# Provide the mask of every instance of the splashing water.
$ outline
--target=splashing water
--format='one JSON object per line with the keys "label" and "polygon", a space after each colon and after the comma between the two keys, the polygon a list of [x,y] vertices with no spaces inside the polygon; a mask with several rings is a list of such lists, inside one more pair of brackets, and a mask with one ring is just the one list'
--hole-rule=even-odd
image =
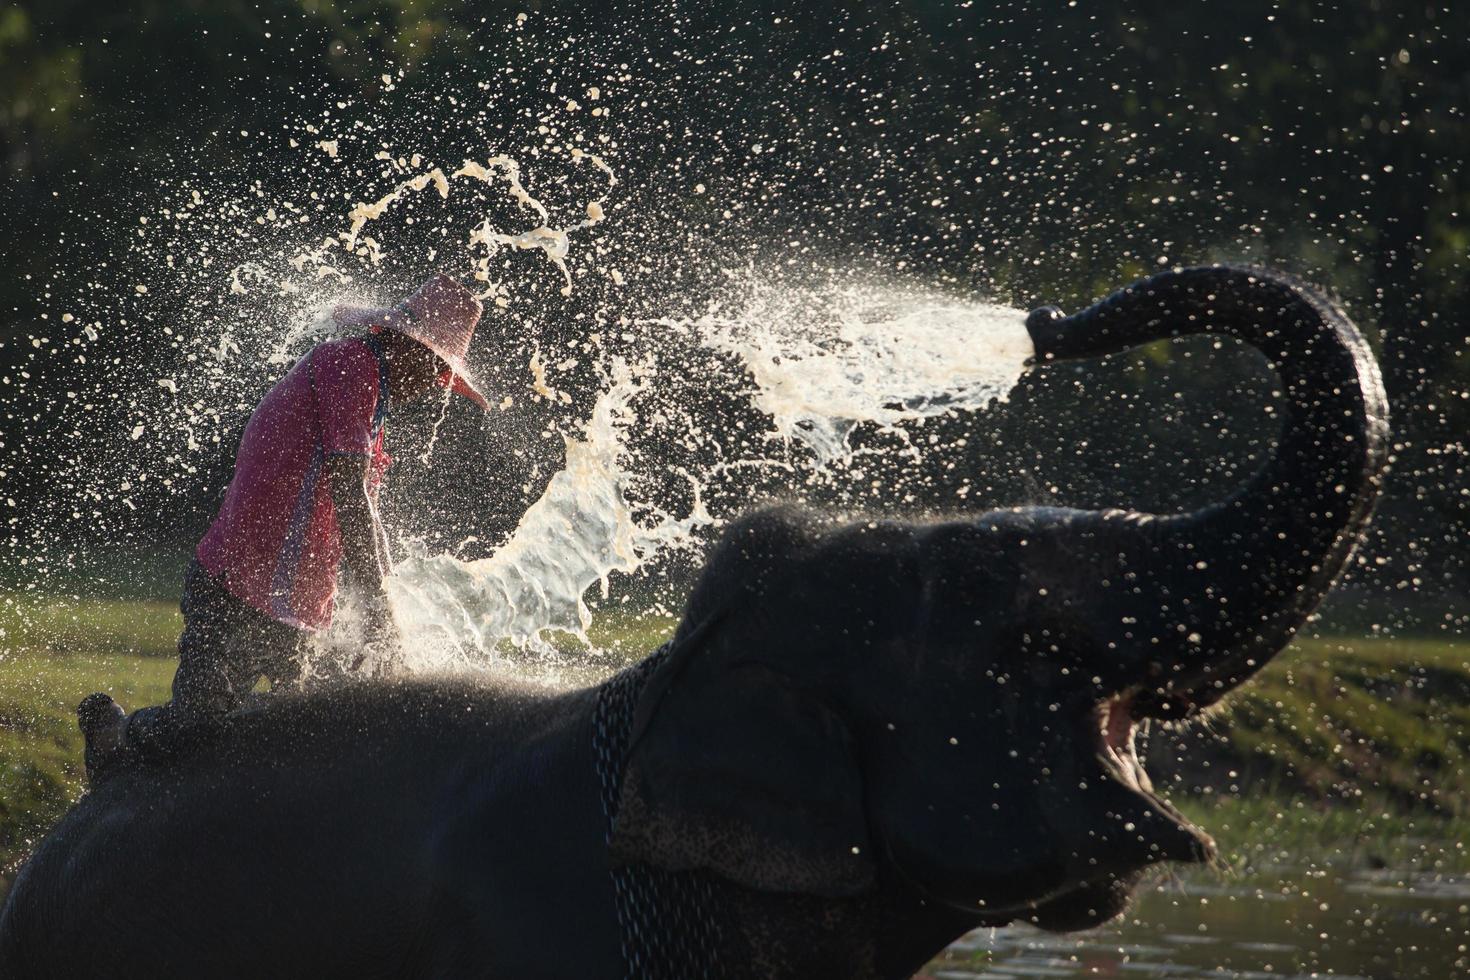
{"label": "splashing water", "polygon": [[[298,307],[310,313],[291,317],[293,324],[267,354],[267,363],[286,364],[306,345],[338,334],[341,329],[331,315],[338,305],[383,306],[350,286],[353,277],[330,263],[334,251],[366,259],[372,268],[381,265],[385,256],[384,245],[364,232],[369,223],[383,219],[397,205],[432,186],[442,201],[450,199],[453,181],[467,178],[490,186],[501,180],[514,204],[537,215],[540,224],[526,231],[513,234],[496,231],[487,216],[468,232],[463,244],[470,257],[473,278],[485,286],[478,298],[506,307],[508,291],[506,284],[493,278],[489,265],[500,247],[541,251],[559,271],[564,279],[563,296],[571,295],[572,279],[566,260],[571,248],[570,235],[595,226],[606,218],[603,206],[618,180],[612,168],[598,156],[573,147],[570,157],[576,164],[589,161],[608,178],[604,193],[585,205],[586,218],[565,228],[552,227],[549,209],[523,186],[519,162],[505,155],[492,156],[485,165],[469,159],[449,176],[437,165],[405,179],[374,201],[357,201],[348,212],[348,227],[293,255],[287,262],[295,274],[275,273],[254,259],[240,264],[229,272],[229,293],[235,297],[251,293],[250,283],[275,289],[280,296],[298,299]],[[423,166],[419,155],[404,159],[380,150],[374,158],[398,172]],[[216,350],[217,359],[224,360],[239,348],[228,330]],[[329,279],[340,284],[336,290],[324,293],[311,285]]]}
{"label": "splashing water", "polygon": [[[772,464],[768,451],[724,449],[698,473],[683,471],[693,502],[686,516],[677,519],[651,499],[636,500],[643,518],[635,520],[633,502],[639,475],[664,463],[631,450],[626,435],[641,423],[635,401],[661,380],[652,363],[673,332],[738,361],[749,375],[749,399],[769,418],[778,442],[797,441],[812,452],[794,465],[813,473],[851,459],[850,434],[863,423],[896,435],[919,464],[923,454],[906,439],[903,424],[954,412],[981,409],[1006,396],[1032,352],[1019,312],[904,283],[896,284],[871,276],[801,287],[753,270],[728,278],[728,287],[700,316],[646,318],[636,339],[654,356],[638,371],[615,359],[583,433],[566,441],[566,461],[502,547],[489,557],[468,562],[447,554],[418,554],[396,566],[388,584],[396,619],[406,639],[402,660],[388,669],[415,671],[473,668],[503,662],[506,651],[547,651],[546,632],[566,632],[586,645],[591,616],[583,596],[596,584],[607,594],[610,573],[631,573],[668,552],[698,547],[697,531],[718,523],[701,502],[706,488],[747,467]],[[487,286],[484,296],[506,307],[512,285],[492,278],[490,261],[498,247],[540,251],[563,277],[562,296],[572,293],[568,235],[597,226],[618,177],[602,158],[573,148],[573,163],[589,161],[608,178],[603,195],[585,205],[586,218],[563,229],[553,228],[549,209],[524,186],[520,164],[505,155],[493,156],[483,165],[468,160],[453,173],[381,152],[375,157],[399,171],[421,168],[374,201],[354,204],[346,230],[289,260],[292,268],[315,278],[347,278],[326,261],[334,250],[352,254],[377,267],[385,258],[383,245],[363,232],[413,195],[432,187],[444,201],[461,178],[504,187],[515,208],[535,214],[537,226],[516,234],[496,231],[487,216],[463,240],[475,278]],[[283,362],[287,351],[335,332],[329,312],[337,296],[288,333],[270,357]],[[571,404],[571,395],[552,386],[540,344],[533,339],[528,371],[532,393],[552,404]],[[347,626],[322,639],[321,647],[352,650],[351,606],[341,610]],[[231,292],[240,294],[242,278],[271,282],[268,272],[252,262],[232,272]],[[439,412],[421,459],[431,456],[448,403]]]}
{"label": "splashing water", "polygon": [[[1004,399],[1033,352],[1018,311],[871,276],[840,284],[792,285],[753,271],[737,277],[701,316],[642,319],[637,340],[655,354],[677,334],[738,362],[748,374],[747,397],[770,421],[775,441],[806,446],[811,456],[780,460],[795,475],[827,470],[853,458],[849,437],[862,424],[898,437],[908,455],[922,466],[924,453],[905,436],[905,423],[984,407]],[[705,490],[744,468],[775,464],[768,451],[724,449],[697,472],[681,471],[694,502],[684,517],[673,517],[649,498],[636,500],[642,518],[634,519],[634,484],[663,461],[631,450],[626,435],[641,424],[637,400],[661,383],[654,356],[637,370],[616,358],[582,434],[566,440],[566,461],[502,547],[487,558],[465,561],[448,554],[418,554],[398,564],[389,580],[390,599],[406,642],[398,664],[359,664],[360,669],[410,672],[475,669],[503,663],[508,652],[547,652],[547,632],[568,633],[589,647],[587,591],[599,584],[605,597],[612,572],[633,573],[658,556],[699,547],[699,530],[720,523],[702,504]],[[524,188],[515,161],[493,156],[486,167],[468,163],[447,179],[437,167],[408,180],[372,204],[353,207],[351,228],[336,239],[377,265],[382,246],[360,234],[368,222],[381,220],[404,195],[433,186],[447,199],[451,180],[468,176],[489,184],[499,175],[517,205],[538,215],[538,227],[515,236],[492,231],[486,218],[464,244],[486,253],[473,261],[477,279],[489,283],[489,257],[496,245],[540,249],[564,277],[563,296],[571,291],[567,233],[589,228],[603,219],[602,198],[587,204],[588,219],[561,230],[549,228],[549,210]],[[286,334],[269,359],[284,362],[287,351],[336,332],[329,312],[337,296]],[[540,345],[533,341],[528,368],[530,392],[552,404],[571,404],[571,395],[553,386]],[[344,623],[317,646],[352,655],[355,641],[349,598],[340,613]],[[449,402],[445,399],[420,459],[430,457]],[[486,292],[503,305],[510,287],[497,281]],[[587,154],[613,187],[618,180],[602,160]],[[259,282],[270,278],[253,264],[245,272]],[[312,260],[323,270],[330,239]]]}
{"label": "splashing water", "polygon": [[[768,285],[752,290],[747,305],[689,320],[659,320],[651,325],[692,331],[711,349],[736,356],[750,371],[753,403],[770,416],[778,438],[799,440],[813,451],[801,465],[815,471],[851,457],[848,435],[863,422],[902,435],[902,423],[962,410],[979,409],[1005,397],[1033,351],[1018,312],[983,303],[962,303],[938,293],[873,285],[783,290]],[[508,542],[490,558],[466,562],[449,555],[420,556],[398,565],[389,583],[396,615],[412,651],[401,666],[409,671],[489,664],[501,658],[503,644],[537,648],[545,630],[564,631],[586,642],[591,616],[582,596],[600,582],[605,597],[610,572],[633,572],[660,553],[697,546],[696,531],[717,522],[701,503],[705,487],[740,467],[771,462],[763,456],[723,456],[698,474],[684,473],[692,488],[693,508],[680,519],[654,507],[651,520],[635,521],[629,499],[635,471],[662,463],[629,451],[625,434],[640,421],[635,400],[659,379],[651,367],[639,381],[625,362],[617,361],[610,387],[601,394],[582,438],[567,440],[566,464],[521,521]],[[534,386],[553,397],[537,354],[533,355]]]}
{"label": "splashing water", "polygon": [[[981,410],[1007,394],[1032,352],[1019,313],[888,274],[848,272],[840,257],[812,258],[821,277],[808,280],[792,255],[754,250],[748,271],[730,273],[715,244],[701,257],[700,242],[638,200],[609,200],[628,189],[601,154],[617,152],[617,141],[580,132],[558,96],[538,118],[538,139],[473,118],[470,145],[456,145],[439,159],[394,147],[424,134],[393,140],[394,123],[341,117],[304,125],[302,180],[237,188],[183,185],[178,200],[138,219],[138,254],[154,259],[155,281],[137,284],[129,318],[148,323],[148,298],[171,292],[186,314],[159,328],[179,357],[173,376],[137,381],[118,413],[128,444],[102,462],[90,459],[85,494],[93,503],[117,499],[131,511],[136,487],[193,475],[201,444],[220,444],[282,368],[315,342],[341,333],[330,312],[337,305],[386,306],[409,281],[452,265],[479,286],[488,309],[476,347],[500,362],[502,391],[483,429],[492,435],[512,411],[525,410],[544,438],[565,440],[565,462],[496,552],[470,561],[420,548],[395,568],[388,587],[406,643],[402,662],[353,667],[375,672],[463,669],[503,663],[509,650],[547,651],[551,631],[587,642],[589,590],[706,543],[710,530],[769,495],[833,502],[822,494],[859,475],[856,456],[901,456],[910,473],[923,473],[936,437],[910,438],[926,420]],[[337,623],[320,644],[355,663],[351,597],[344,597]],[[721,284],[708,290],[667,277],[669,255]],[[451,403],[447,393],[417,459],[422,467],[433,459]],[[559,282],[553,297],[540,282],[520,254],[547,265]],[[587,97],[606,106],[611,88],[605,83]],[[88,345],[104,327],[99,317],[84,327]],[[710,205],[716,196],[698,183],[695,196]],[[460,535],[484,535],[480,527],[455,527]],[[729,199],[726,220],[744,205]]]}
{"label": "splashing water", "polygon": [[535,645],[547,629],[571,633],[586,643],[591,614],[582,598],[598,582],[605,596],[611,571],[632,572],[654,553],[691,544],[693,529],[713,523],[696,490],[692,511],[682,519],[658,512],[651,523],[635,521],[625,496],[627,479],[621,430],[635,419],[629,402],[643,388],[626,362],[615,361],[611,387],[600,396],[582,438],[566,440],[566,464],[523,517],[510,540],[489,558],[466,562],[444,554],[412,558],[397,565],[388,583],[398,626],[411,638],[403,668],[417,670],[481,664],[495,657],[500,644]]}
{"label": "splashing water", "polygon": [[1022,314],[1004,307],[979,302],[964,303],[938,292],[867,284],[795,290],[756,286],[737,316],[713,312],[692,322],[710,346],[737,356],[753,376],[755,405],[771,417],[779,435],[806,443],[824,466],[849,454],[848,435],[863,421],[891,431],[901,423],[961,410],[983,408],[1006,397],[1033,350],[1026,332],[1015,328]]}
{"label": "splashing water", "polygon": [[485,247],[486,255],[477,265],[475,276],[482,282],[490,282],[489,264],[498,244],[524,250],[539,250],[557,267],[564,279],[562,294],[570,297],[572,290],[572,275],[566,264],[566,257],[570,247],[569,234],[589,228],[601,222],[605,218],[604,206],[608,194],[618,181],[613,170],[598,156],[573,147],[572,158],[577,164],[589,159],[608,179],[607,188],[601,197],[587,204],[585,219],[564,230],[550,227],[547,209],[526,191],[520,180],[519,165],[512,159],[502,156],[492,158],[484,168],[469,160],[454,176],[472,176],[489,183],[497,170],[501,174],[516,202],[538,214],[542,222],[537,227],[519,234],[508,234],[495,231],[487,220],[472,232],[469,244]]}
{"label": "splashing water", "polygon": [[[471,231],[466,244],[472,249],[483,248],[485,254],[474,262],[474,278],[488,286],[480,298],[506,299],[502,284],[491,279],[490,263],[499,247],[541,251],[557,268],[564,279],[563,296],[572,294],[572,276],[565,262],[570,248],[570,234],[592,227],[605,219],[604,204],[617,179],[613,170],[598,156],[573,147],[570,155],[575,164],[589,161],[605,175],[609,181],[602,196],[586,204],[586,218],[567,229],[553,228],[548,208],[524,187],[519,162],[506,155],[493,156],[484,164],[468,159],[448,177],[439,166],[404,180],[375,202],[358,202],[349,213],[350,227],[335,239],[326,239],[319,249],[299,255],[292,260],[299,272],[308,262],[316,266],[318,276],[341,273],[325,263],[325,256],[335,246],[368,257],[375,266],[383,260],[381,243],[362,234],[368,223],[381,219],[392,206],[432,185],[442,200],[450,198],[451,181],[467,178],[489,185],[502,180],[516,205],[537,215],[540,223],[526,231],[514,234],[496,231],[488,217]],[[383,150],[374,157],[402,171],[407,165]]]}

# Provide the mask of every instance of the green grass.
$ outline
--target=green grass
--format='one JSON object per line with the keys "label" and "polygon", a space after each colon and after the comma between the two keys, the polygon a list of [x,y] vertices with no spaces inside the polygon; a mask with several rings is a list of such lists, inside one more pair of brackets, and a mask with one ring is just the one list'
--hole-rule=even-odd
{"label": "green grass", "polygon": [[176,607],[160,602],[47,599],[0,594],[0,872],[7,868],[74,800],[82,788],[82,739],[75,720],[75,706],[87,693],[105,689],[128,707],[162,702],[167,698],[180,619]]}
{"label": "green grass", "polygon": [[18,652],[44,652],[66,654],[125,654],[147,656],[173,656],[181,621],[176,603],[65,598],[46,598],[0,593],[0,654]]}
{"label": "green grass", "polygon": [[678,619],[671,615],[612,608],[598,612],[588,633],[590,639],[599,647],[609,650],[621,658],[631,661],[640,659],[668,640],[677,626]]}
{"label": "green grass", "polygon": [[1277,658],[1255,681],[1236,692],[1223,710],[1201,727],[1220,733],[1224,740],[1195,738],[1196,744],[1161,761],[1166,772],[1172,761],[1189,787],[1207,785],[1225,795],[1237,790],[1272,796],[1299,796],[1329,804],[1438,814],[1454,818],[1470,818],[1470,644],[1408,639],[1318,640],[1303,640]]}
{"label": "green grass", "polygon": [[159,703],[167,698],[174,667],[171,659],[114,653],[90,654],[14,650],[0,660],[0,873],[50,825],[78,795],[82,787],[82,740],[75,718],[76,704],[89,693],[104,689],[128,707]]}
{"label": "green grass", "polygon": [[1276,866],[1323,865],[1354,868],[1377,867],[1456,874],[1470,873],[1470,818],[1447,816],[1421,810],[1404,810],[1367,803],[1357,806],[1335,805],[1297,795],[1260,795],[1208,797],[1177,795],[1172,800],[1185,815],[1217,840],[1221,861],[1230,873],[1243,874]]}

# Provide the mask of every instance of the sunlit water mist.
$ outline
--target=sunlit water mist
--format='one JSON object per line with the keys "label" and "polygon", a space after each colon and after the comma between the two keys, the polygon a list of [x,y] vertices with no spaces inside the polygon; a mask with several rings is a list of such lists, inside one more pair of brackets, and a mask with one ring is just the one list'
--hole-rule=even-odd
{"label": "sunlit water mist", "polygon": [[805,442],[824,466],[849,454],[848,435],[862,422],[893,431],[902,423],[959,410],[974,410],[1006,397],[1033,350],[1018,311],[987,303],[958,301],[954,296],[907,286],[849,285],[810,289],[781,288],[755,282],[742,308],[714,311],[690,323],[710,346],[737,356],[754,380],[753,402],[771,417],[780,436]]}
{"label": "sunlit water mist", "polygon": [[[955,411],[980,409],[1006,396],[1033,351],[1016,311],[915,290],[874,285],[815,288],[779,287],[763,282],[745,291],[747,305],[733,308],[724,300],[716,311],[695,319],[649,321],[645,338],[655,348],[665,330],[693,332],[701,343],[737,358],[750,374],[749,399],[772,419],[774,442],[795,440],[811,450],[804,454],[781,453],[782,466],[813,472],[851,457],[848,435],[861,424],[902,434],[906,422]],[[626,436],[640,424],[636,398],[661,381],[651,363],[640,372],[616,359],[583,435],[567,440],[566,465],[526,514],[507,543],[488,558],[467,562],[445,554],[415,557],[400,564],[389,582],[396,617],[408,640],[401,668],[411,670],[482,666],[499,660],[507,648],[545,650],[541,634],[551,629],[586,640],[591,615],[582,597],[614,572],[628,573],[669,550],[696,547],[696,531],[717,522],[702,505],[704,489],[743,467],[773,462],[772,457],[720,455],[697,473],[680,472],[691,485],[692,507],[683,515],[669,514],[654,501],[637,500],[641,518],[635,519],[629,488],[639,473],[659,468],[664,461],[631,451]],[[895,445],[923,465],[922,448],[901,437]]]}
{"label": "sunlit water mist", "polygon": [[[610,353],[599,341],[583,350],[597,362],[602,385],[589,419],[566,439],[565,463],[497,552],[477,560],[417,552],[396,566],[388,590],[404,642],[394,664],[361,658],[350,601],[343,602],[338,626],[317,641],[321,657],[352,669],[385,672],[485,668],[512,658],[523,668],[550,663],[547,632],[567,633],[589,649],[587,592],[598,585],[606,597],[610,574],[635,572],[653,559],[699,546],[698,531],[720,523],[704,506],[704,495],[747,468],[779,462],[799,478],[851,460],[850,434],[863,424],[898,437],[889,444],[922,467],[925,455],[906,435],[905,424],[951,412],[978,410],[1006,396],[1032,352],[1019,312],[867,273],[826,277],[812,285],[753,268],[725,275],[724,286],[699,315],[650,317],[632,323],[620,315],[622,346],[641,361]],[[350,207],[347,228],[289,256],[278,275],[255,259],[231,273],[231,294],[249,293],[241,274],[300,302],[302,283],[347,282],[351,277],[333,263],[349,256],[377,268],[392,250],[369,232],[390,223],[421,194],[447,201],[461,189],[499,189],[535,226],[520,232],[499,232],[487,217],[444,237],[436,261],[456,261],[471,270],[493,318],[519,297],[523,287],[491,262],[500,249],[539,251],[559,272],[564,297],[575,287],[567,260],[573,236],[601,223],[618,176],[601,157],[574,148],[566,156],[575,168],[590,163],[606,180],[599,196],[584,203],[582,220],[556,222],[547,206],[526,187],[518,161],[500,154],[447,171],[418,158],[379,152],[373,158],[395,182],[386,193]],[[669,406],[659,361],[672,344],[691,342],[740,365],[744,396],[771,421],[771,439],[737,447],[713,438],[698,470],[680,469],[690,503],[680,515],[634,488],[669,465],[655,453],[635,450],[630,436],[644,427],[639,398],[661,404],[649,411],[667,420],[670,408],[692,428],[714,425],[689,404]],[[298,315],[268,356],[279,363],[335,330],[323,310],[341,298],[340,291],[312,317]],[[571,400],[553,388],[535,336],[526,372],[534,395],[553,404]],[[699,307],[690,297],[669,297],[669,309]],[[686,401],[701,399],[683,377]],[[686,443],[704,434],[692,430],[681,437]]]}
{"label": "sunlit water mist", "polygon": [[[314,343],[339,333],[329,311],[338,304],[386,306],[431,271],[446,271],[473,285],[487,304],[475,354],[495,363],[503,381],[480,435],[490,440],[513,408],[566,448],[565,461],[497,552],[467,560],[406,541],[388,586],[404,645],[394,662],[362,656],[350,596],[344,595],[335,627],[317,640],[323,671],[415,672],[548,662],[552,630],[588,643],[588,592],[679,551],[696,552],[729,517],[760,502],[749,474],[779,468],[793,498],[809,487],[841,484],[859,454],[901,460],[909,475],[924,473],[935,438],[911,439],[911,428],[939,415],[972,413],[1007,395],[1032,352],[1019,313],[827,254],[807,267],[776,246],[740,249],[744,270],[727,269],[722,244],[701,255],[698,234],[644,217],[626,194],[631,183],[655,201],[670,196],[633,161],[618,163],[615,140],[580,131],[588,119],[606,125],[606,112],[581,114],[550,92],[533,137],[477,109],[463,128],[468,144],[439,161],[410,149],[416,138],[385,102],[365,116],[304,125],[290,142],[302,155],[301,173],[246,187],[180,184],[174,203],[138,218],[136,252],[155,264],[126,297],[154,341],[177,351],[177,366],[164,377],[132,377],[123,416],[130,439],[85,461],[84,496],[134,507],[128,496],[143,481],[187,484],[202,445],[228,440],[268,384]],[[432,466],[445,413],[460,409],[445,398],[426,447],[394,446]],[[707,410],[721,400],[752,408],[753,429]],[[584,90],[587,103],[606,107],[615,89],[605,80]],[[165,294],[177,305],[154,327],[148,302]],[[678,266],[701,269],[688,286],[672,286],[670,255]],[[465,525],[440,537],[484,536],[483,529]],[[501,479],[485,450],[484,487]],[[680,447],[678,462],[659,451],[660,442]]]}
{"label": "sunlit water mist", "polygon": [[[701,530],[720,523],[702,502],[710,491],[727,490],[752,468],[780,465],[797,484],[842,470],[856,455],[849,438],[862,426],[887,439],[868,440],[865,453],[900,454],[921,472],[929,445],[909,438],[907,425],[945,414],[973,412],[1005,398],[1033,352],[1019,312],[873,273],[825,274],[814,281],[756,267],[727,275],[699,314],[622,320],[620,355],[598,342],[583,346],[603,381],[590,416],[565,435],[566,460],[504,544],[489,557],[466,561],[449,554],[426,554],[414,541],[389,580],[390,597],[404,641],[394,663],[362,656],[350,595],[343,598],[336,627],[316,639],[317,660],[329,674],[343,669],[379,673],[483,669],[512,662],[520,669],[558,669],[546,633],[568,634],[589,649],[587,593],[674,551],[697,549]],[[557,268],[565,295],[575,284],[565,261],[573,235],[601,222],[603,196],[586,203],[587,218],[557,230],[546,207],[524,187],[516,161],[501,157],[453,171],[389,157],[396,185],[373,201],[351,206],[348,226],[316,247],[239,266],[230,273],[230,294],[243,297],[263,288],[288,307],[283,328],[256,356],[281,365],[338,330],[328,311],[338,301],[381,303],[389,298],[362,292],[333,262],[348,254],[374,268],[392,253],[366,230],[392,221],[396,208],[429,191],[448,201],[462,180],[502,187],[519,210],[531,214],[536,227],[513,235],[494,231],[486,218],[446,243],[436,260],[463,259],[488,302],[487,323],[518,298],[518,284],[497,273],[489,260],[497,248],[537,249]],[[667,427],[672,414],[687,428],[673,437],[701,447],[699,467],[679,470],[690,503],[679,514],[641,489],[670,464],[632,439],[659,417]],[[720,386],[733,387],[769,420],[770,431],[757,440],[729,441],[696,405]],[[660,365],[672,350],[693,345],[738,367],[702,378],[704,390],[683,371],[674,395],[667,384],[681,368]],[[550,381],[537,337],[531,336],[524,395],[555,405],[571,400]],[[576,153],[574,161],[590,159],[614,187],[618,179],[600,158]],[[671,310],[701,306],[696,297],[669,297]],[[228,331],[215,345],[223,360],[233,352]],[[421,172],[401,178],[412,164]]]}
{"label": "sunlit water mist", "polygon": [[566,441],[566,464],[524,516],[511,539],[489,558],[465,562],[445,554],[415,557],[399,564],[389,582],[395,617],[408,638],[402,666],[409,670],[481,665],[495,657],[502,640],[523,648],[540,646],[542,632],[557,629],[586,641],[591,615],[583,599],[589,589],[600,582],[605,596],[610,572],[632,572],[659,550],[689,546],[693,529],[713,522],[695,490],[694,507],[682,519],[657,511],[652,521],[636,521],[625,495],[627,478],[621,430],[636,420],[629,403],[642,386],[626,362],[615,361],[611,387],[600,396],[582,437]]}

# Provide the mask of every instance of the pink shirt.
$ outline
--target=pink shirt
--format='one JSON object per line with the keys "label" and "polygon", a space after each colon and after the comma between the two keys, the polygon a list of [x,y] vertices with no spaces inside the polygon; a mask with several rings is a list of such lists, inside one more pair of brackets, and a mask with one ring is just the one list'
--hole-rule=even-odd
{"label": "pink shirt", "polygon": [[387,373],[376,338],[329,340],[310,351],[268,392],[253,412],[241,438],[234,475],[218,516],[196,550],[197,559],[207,572],[222,579],[229,592],[274,619],[310,631],[330,625],[342,542],[323,466],[326,458],[340,454],[369,458],[368,491],[373,498],[391,461],[382,446],[388,403]]}

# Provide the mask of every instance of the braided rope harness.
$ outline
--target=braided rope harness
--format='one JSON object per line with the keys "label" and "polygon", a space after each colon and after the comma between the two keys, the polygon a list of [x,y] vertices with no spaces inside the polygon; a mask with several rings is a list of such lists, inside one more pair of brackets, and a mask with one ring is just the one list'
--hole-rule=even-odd
{"label": "braided rope harness", "polygon": [[[627,980],[689,980],[714,977],[711,970],[722,946],[720,923],[714,912],[714,895],[709,881],[699,873],[669,871],[638,863],[611,869]],[[666,656],[666,646],[638,664],[624,670],[606,682],[598,693],[593,723],[593,744],[606,824],[606,840],[610,843],[620,798],[631,726],[636,703],[649,677]]]}

